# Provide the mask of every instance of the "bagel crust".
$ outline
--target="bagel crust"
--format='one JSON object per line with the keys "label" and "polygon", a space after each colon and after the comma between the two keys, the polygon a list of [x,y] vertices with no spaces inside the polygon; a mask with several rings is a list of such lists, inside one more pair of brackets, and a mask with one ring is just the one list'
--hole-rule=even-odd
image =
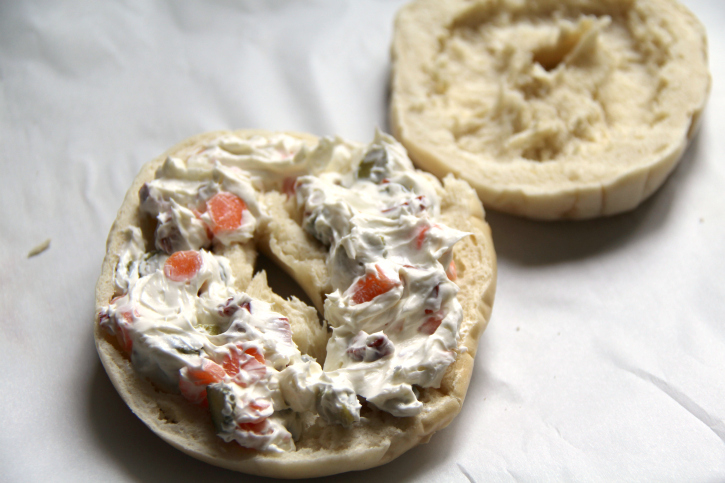
{"label": "bagel crust", "polygon": [[633,209],[660,187],[680,159],[697,126],[710,89],[705,29],[692,13],[675,0],[454,0],[448,1],[418,0],[401,9],[396,21],[393,45],[391,127],[417,166],[443,178],[449,172],[471,183],[486,207],[534,219],[584,219],[615,214]]}
{"label": "bagel crust", "polygon": [[[466,182],[448,176],[440,184],[432,177],[440,203],[438,222],[469,234],[455,244],[453,255],[457,276],[458,296],[463,315],[459,330],[454,362],[446,370],[438,387],[419,388],[418,398],[424,408],[415,416],[397,417],[363,402],[359,421],[348,427],[329,423],[321,417],[303,417],[301,433],[295,436],[293,451],[265,452],[245,448],[234,442],[226,442],[217,435],[208,409],[191,403],[180,394],[164,389],[135,369],[122,346],[104,327],[102,322],[104,311],[120,293],[114,281],[121,254],[129,241],[130,229],[141,229],[148,251],[153,249],[154,221],[142,210],[139,190],[153,179],[168,158],[186,159],[225,135],[249,140],[257,135],[266,138],[280,133],[254,130],[200,134],[180,143],[144,166],[132,183],[109,234],[101,275],[96,286],[96,316],[94,331],[97,350],[106,372],[124,401],[149,428],[170,444],[193,457],[221,467],[256,475],[286,478],[307,478],[375,467],[390,461],[417,444],[427,442],[433,433],[448,425],[461,409],[470,379],[478,341],[491,314],[496,282],[496,259],[490,232],[481,203]],[[317,315],[332,287],[326,263],[327,249],[303,229],[293,200],[276,188],[265,187],[255,194],[264,216],[258,224],[252,241],[215,247],[214,252],[229,259],[235,281],[234,288],[269,304],[272,309],[288,318],[294,342],[301,352],[324,362],[328,333]],[[295,298],[283,299],[270,289],[264,272],[253,274],[257,250],[261,250],[291,275],[310,297],[317,310]],[[307,134],[285,133],[314,148],[319,139]]]}

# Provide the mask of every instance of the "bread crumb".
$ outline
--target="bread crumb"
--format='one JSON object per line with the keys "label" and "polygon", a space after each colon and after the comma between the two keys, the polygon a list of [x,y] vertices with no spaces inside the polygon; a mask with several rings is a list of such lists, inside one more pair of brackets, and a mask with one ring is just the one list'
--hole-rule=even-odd
{"label": "bread crumb", "polygon": [[28,253],[27,258],[30,258],[38,255],[45,251],[50,247],[51,239],[49,238],[44,241],[30,250]]}

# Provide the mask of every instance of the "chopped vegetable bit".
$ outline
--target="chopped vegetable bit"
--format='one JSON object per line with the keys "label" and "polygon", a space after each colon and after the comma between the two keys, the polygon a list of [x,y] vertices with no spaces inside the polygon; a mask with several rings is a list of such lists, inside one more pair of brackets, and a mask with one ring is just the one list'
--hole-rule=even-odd
{"label": "chopped vegetable bit", "polygon": [[245,301],[240,305],[233,296],[226,301],[224,305],[220,305],[218,309],[219,315],[229,317],[236,313],[241,307],[246,310],[250,313],[252,312],[251,307],[250,301]]}
{"label": "chopped vegetable bit", "polygon": [[296,183],[297,177],[287,177],[283,180],[282,187],[282,192],[285,193],[288,199],[296,194]]}
{"label": "chopped vegetable bit", "polygon": [[427,231],[432,227],[430,225],[426,225],[421,229],[416,237],[416,247],[419,251],[421,249],[425,240],[426,235]]}
{"label": "chopped vegetable bit", "polygon": [[232,378],[234,382],[241,387],[247,387],[262,379],[267,373],[266,365],[260,362],[254,358],[245,354],[245,360],[241,361],[239,373]]}
{"label": "chopped vegetable bit", "polygon": [[239,423],[238,426],[240,430],[259,434],[266,434],[272,431],[268,426],[268,421],[264,418],[261,422]]}
{"label": "chopped vegetable bit", "polygon": [[212,361],[204,359],[201,367],[196,368],[190,366],[188,369],[188,378],[197,385],[207,385],[212,383],[221,381],[224,377],[225,373],[222,367]]}
{"label": "chopped vegetable bit", "polygon": [[133,321],[133,315],[131,311],[125,311],[120,313],[124,321],[119,321],[117,324],[118,331],[117,334],[117,338],[123,350],[127,353],[131,353],[133,346],[133,339],[132,339],[128,328]]}
{"label": "chopped vegetable bit", "polygon": [[285,317],[280,317],[270,322],[268,328],[272,331],[276,332],[282,340],[288,344],[293,344],[292,340],[291,327],[289,323],[289,319]]}
{"label": "chopped vegetable bit", "polygon": [[99,324],[104,325],[109,323],[110,319],[107,309],[103,308],[105,309],[100,310],[98,316]]}
{"label": "chopped vegetable bit", "polygon": [[269,402],[263,399],[259,398],[251,401],[248,406],[254,410],[257,411],[263,411],[268,409],[271,405]]}
{"label": "chopped vegetable bit", "polygon": [[164,230],[158,229],[157,233],[156,246],[166,253],[170,254],[182,248],[188,247],[188,244],[177,226],[166,224]]}
{"label": "chopped vegetable bit", "polygon": [[195,347],[187,340],[183,338],[176,335],[171,335],[168,340],[170,346],[174,348],[178,353],[182,354],[191,355],[193,354],[200,355],[201,351],[200,347]]}
{"label": "chopped vegetable bit", "polygon": [[234,412],[236,405],[235,397],[230,386],[222,383],[215,383],[210,385],[206,388],[211,418],[217,433],[223,433],[232,431],[235,427]]}
{"label": "chopped vegetable bit", "polygon": [[166,261],[164,265],[164,273],[170,280],[178,282],[186,282],[192,279],[200,269],[202,265],[202,259],[200,253],[190,250],[177,252],[170,256]]}
{"label": "chopped vegetable bit", "polygon": [[207,359],[202,359],[201,365],[197,367],[187,366],[181,369],[179,373],[179,388],[182,394],[185,398],[193,403],[207,406],[207,387],[208,385],[220,382],[224,379],[225,375],[224,369],[220,366],[212,361]]}
{"label": "chopped vegetable bit", "polygon": [[365,331],[360,331],[353,339],[347,350],[347,354],[353,361],[360,362],[374,362],[393,353],[395,349],[392,343],[386,335],[382,332],[368,335]]}
{"label": "chopped vegetable bit", "polygon": [[382,294],[387,292],[400,283],[387,277],[380,268],[376,265],[376,273],[368,273],[357,281],[353,287],[352,301],[356,304],[367,302]]}
{"label": "chopped vegetable bit", "polygon": [[243,200],[233,194],[226,192],[220,192],[207,201],[207,210],[214,224],[212,231],[214,234],[236,230],[241,226],[242,222],[243,211],[247,208]]}
{"label": "chopped vegetable bit", "polygon": [[250,415],[254,419],[237,425],[234,414],[238,404],[244,405],[244,401],[235,398],[232,387],[227,384],[221,383],[216,383],[208,386],[207,389],[209,409],[217,433],[230,433],[236,428],[261,434],[265,430],[267,429],[266,418],[273,413],[272,404],[266,400],[262,398],[253,399],[247,403],[245,409],[252,411]]}
{"label": "chopped vegetable bit", "polygon": [[217,325],[213,324],[200,324],[198,327],[203,330],[208,334],[214,336],[218,335],[222,332],[221,328]]}
{"label": "chopped vegetable bit", "polygon": [[265,421],[267,417],[271,416],[274,412],[271,402],[263,398],[258,398],[246,402],[245,409],[249,417],[254,418],[246,422],[248,424],[261,423]]}
{"label": "chopped vegetable bit", "polygon": [[358,168],[356,175],[357,179],[370,179],[373,183],[378,183],[386,178],[388,161],[386,149],[381,148],[373,148],[366,153]]}
{"label": "chopped vegetable bit", "polygon": [[234,376],[240,372],[240,368],[244,370],[255,370],[261,372],[259,365],[264,365],[265,361],[264,357],[256,348],[252,347],[244,350],[240,347],[235,347],[230,350],[229,354],[225,356],[222,365],[225,372],[230,376]]}
{"label": "chopped vegetable bit", "polygon": [[[125,310],[117,312],[113,316],[109,312],[110,308],[105,308],[100,311],[98,316],[99,324],[107,330],[110,334],[115,335],[122,350],[129,354],[132,350],[133,346],[133,340],[130,334],[129,329],[134,320],[134,314],[132,310]],[[123,296],[117,296],[111,302],[112,305]]]}
{"label": "chopped vegetable bit", "polygon": [[419,251],[425,242],[427,235],[430,229],[435,228],[441,228],[436,223],[431,225],[427,225],[423,227],[419,231],[416,236],[416,247]]}
{"label": "chopped vegetable bit", "polygon": [[251,347],[243,351],[247,354],[251,356],[255,359],[262,364],[265,364],[265,359],[263,355],[255,348]]}
{"label": "chopped vegetable bit", "polygon": [[[427,209],[429,205],[427,198],[423,195],[418,195],[420,196],[415,197],[413,201],[417,201],[417,210],[416,212],[421,212]],[[381,210],[382,213],[390,213],[397,209],[401,209],[402,207],[406,207],[411,206],[411,200],[404,201],[406,202],[393,205]],[[415,208],[416,204],[413,204]]]}
{"label": "chopped vegetable bit", "polygon": [[438,312],[425,320],[418,329],[418,331],[424,334],[428,335],[432,335],[437,330],[444,318],[444,314],[442,312]]}
{"label": "chopped vegetable bit", "polygon": [[447,270],[446,269],[446,274],[449,279],[449,280],[453,281],[457,280],[457,272],[455,263],[452,259],[451,261]]}

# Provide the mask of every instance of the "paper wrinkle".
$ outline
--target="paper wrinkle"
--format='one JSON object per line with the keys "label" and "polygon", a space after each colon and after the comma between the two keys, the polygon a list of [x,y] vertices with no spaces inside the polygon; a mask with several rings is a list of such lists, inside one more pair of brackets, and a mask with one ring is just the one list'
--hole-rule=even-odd
{"label": "paper wrinkle", "polygon": [[717,418],[680,390],[674,387],[666,381],[643,369],[628,366],[620,361],[614,360],[615,364],[621,369],[652,385],[672,399],[681,407],[706,426],[725,444],[725,423]]}
{"label": "paper wrinkle", "polygon": [[574,450],[579,453],[584,454],[587,452],[579,447],[575,445],[566,438],[562,434],[560,429],[555,425],[548,422],[549,421],[542,420],[542,421],[546,427],[553,429],[559,439]]}
{"label": "paper wrinkle", "polygon": [[77,170],[80,171],[79,176],[80,189],[83,201],[93,219],[97,223],[101,223],[104,218],[95,195],[93,186],[95,181],[93,174],[93,166],[91,162],[81,161],[77,163],[76,162]]}
{"label": "paper wrinkle", "polygon": [[474,479],[461,463],[457,463],[457,466],[459,469],[468,480],[471,483],[476,483],[475,479]]}
{"label": "paper wrinkle", "polygon": [[519,480],[514,474],[510,472],[508,468],[504,468],[504,470],[508,476],[509,475],[512,479],[512,480],[518,482]]}

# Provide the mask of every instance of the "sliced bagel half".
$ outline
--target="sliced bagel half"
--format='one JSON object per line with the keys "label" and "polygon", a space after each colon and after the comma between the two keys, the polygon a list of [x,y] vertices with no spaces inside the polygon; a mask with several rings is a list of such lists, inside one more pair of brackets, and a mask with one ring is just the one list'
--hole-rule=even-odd
{"label": "sliced bagel half", "polygon": [[471,183],[486,207],[534,219],[585,219],[630,211],[658,189],[675,167],[697,127],[710,87],[705,29],[695,16],[676,0],[454,0],[448,1],[418,0],[404,7],[397,17],[392,51],[393,65],[390,113],[393,133],[405,146],[416,165],[441,177],[451,173]]}
{"label": "sliced bagel half", "polygon": [[[455,245],[453,256],[457,270],[458,299],[464,309],[454,363],[449,366],[439,388],[420,388],[419,398],[425,408],[414,417],[395,417],[370,405],[363,405],[360,422],[348,428],[313,417],[308,418],[295,442],[295,451],[270,453],[247,449],[233,442],[227,443],[217,436],[208,409],[190,403],[179,394],[161,389],[152,381],[140,375],[116,340],[103,329],[97,316],[94,328],[95,341],[100,358],[113,384],[130,409],[155,433],[173,446],[194,457],[214,465],[251,474],[285,478],[307,478],[369,468],[386,463],[419,443],[427,442],[433,433],[448,425],[461,409],[471,377],[478,341],[491,314],[496,282],[496,260],[489,227],[485,221],[483,208],[474,191],[463,181],[448,176],[437,188],[441,203],[440,222],[471,234]],[[270,289],[264,271],[254,275],[256,249],[263,251],[292,276],[319,308],[330,289],[325,247],[300,227],[294,200],[277,191],[258,192],[260,202],[270,217],[258,226],[253,241],[242,245],[234,244],[218,251],[230,260],[238,289],[266,302],[290,320],[293,339],[302,353],[324,361],[328,332],[321,324],[316,310],[295,298],[285,300]],[[129,227],[140,227],[149,250],[153,245],[153,221],[140,210],[139,189],[153,178],[168,157],[185,159],[221,136],[232,135],[245,139],[274,134],[266,131],[208,132],[184,141],[145,165],[131,185],[110,232],[101,275],[96,288],[96,308],[99,315],[117,294],[114,279],[120,252],[128,240]],[[312,147],[318,142],[314,136],[290,133]]]}

